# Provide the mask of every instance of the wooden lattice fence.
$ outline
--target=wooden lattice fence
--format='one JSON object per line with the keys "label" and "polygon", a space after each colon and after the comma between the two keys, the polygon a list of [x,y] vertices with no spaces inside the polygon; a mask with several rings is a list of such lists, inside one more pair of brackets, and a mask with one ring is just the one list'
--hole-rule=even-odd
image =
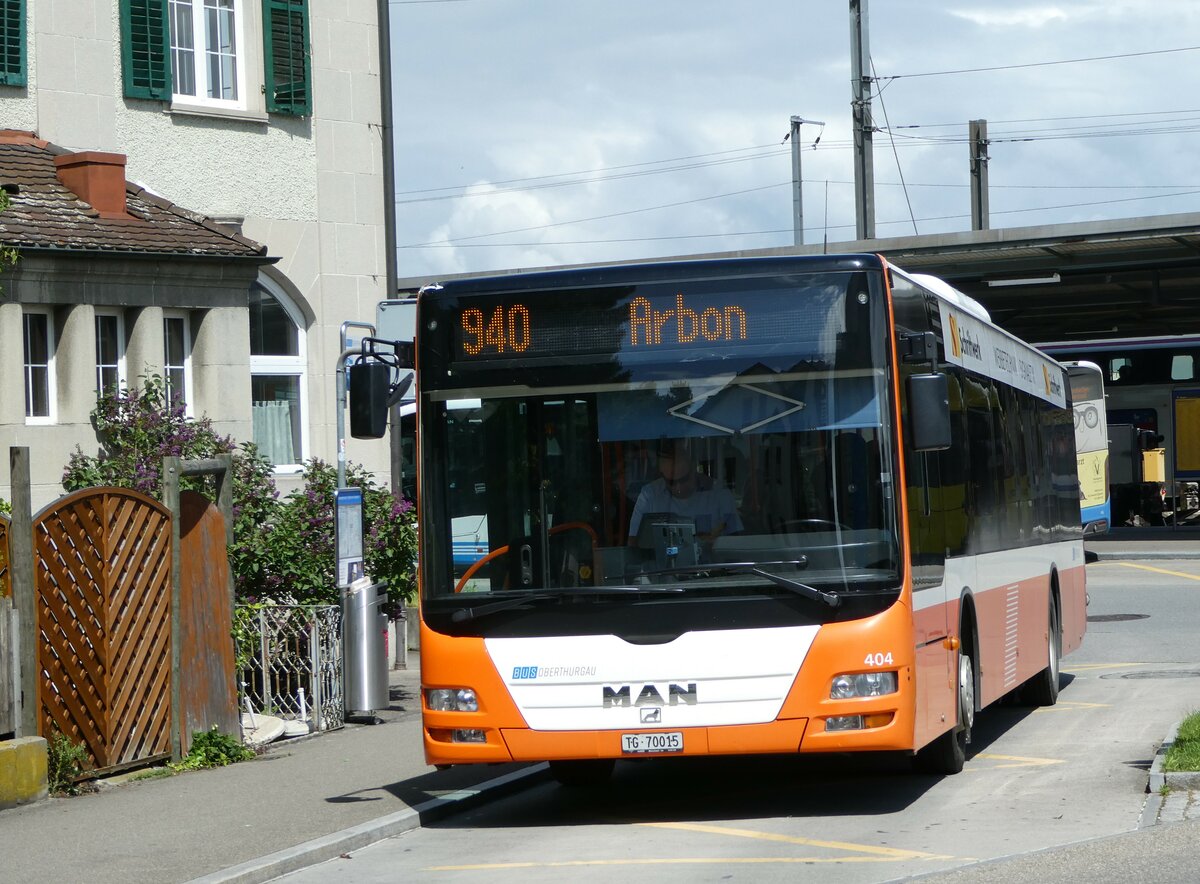
{"label": "wooden lattice fence", "polygon": [[171,755],[171,530],[169,510],[149,497],[127,489],[93,487],[64,497],[40,512],[33,522],[37,619],[39,631],[39,679],[40,731],[47,736],[57,731],[86,745],[96,770],[105,771]]}

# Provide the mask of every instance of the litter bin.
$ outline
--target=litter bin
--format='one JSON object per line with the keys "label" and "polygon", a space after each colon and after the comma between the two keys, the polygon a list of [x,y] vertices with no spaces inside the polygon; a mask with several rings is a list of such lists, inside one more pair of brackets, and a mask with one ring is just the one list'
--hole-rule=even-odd
{"label": "litter bin", "polygon": [[380,606],[387,601],[387,594],[380,591],[384,584],[371,584],[363,582],[343,588],[341,594],[341,606],[343,633],[343,676],[345,695],[345,712],[348,717],[354,714],[369,714],[389,705],[388,667],[386,639],[387,619]]}

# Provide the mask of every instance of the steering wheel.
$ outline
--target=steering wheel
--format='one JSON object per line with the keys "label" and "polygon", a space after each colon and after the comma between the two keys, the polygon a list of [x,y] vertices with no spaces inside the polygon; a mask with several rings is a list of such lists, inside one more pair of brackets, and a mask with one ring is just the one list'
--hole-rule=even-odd
{"label": "steering wheel", "polygon": [[[577,521],[564,523],[552,527],[548,533],[552,536],[570,530],[584,530],[590,535],[594,566],[598,569],[599,558],[596,554],[596,549],[599,544],[599,539],[594,528],[586,522]],[[471,565],[455,585],[454,592],[459,593],[470,578],[489,562],[506,554],[510,551],[510,547],[506,545],[490,552]],[[597,574],[598,578],[602,575]]]}

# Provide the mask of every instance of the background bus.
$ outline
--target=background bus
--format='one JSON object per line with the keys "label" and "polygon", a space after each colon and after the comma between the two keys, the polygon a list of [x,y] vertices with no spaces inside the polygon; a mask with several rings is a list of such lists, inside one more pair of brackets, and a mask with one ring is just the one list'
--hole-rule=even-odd
{"label": "background bus", "polygon": [[1109,468],[1109,443],[1103,375],[1099,366],[1090,362],[1066,362],[1071,390],[1080,494],[1081,518],[1084,536],[1108,532],[1111,518]]}
{"label": "background bus", "polygon": [[[425,752],[433,765],[545,760],[565,783],[599,779],[621,758],[766,752],[908,751],[927,771],[960,771],[976,713],[1007,694],[1044,705],[1058,698],[1060,656],[1080,645],[1086,626],[1078,481],[1064,367],[994,326],[981,307],[938,281],[906,275],[874,254],[636,265],[450,281],[421,290],[417,324],[421,659]],[[733,502],[737,517],[704,521],[663,466],[667,450],[696,466],[686,486]],[[457,525],[471,515],[489,551],[464,574],[456,561]],[[647,486],[659,487],[663,508],[630,525]]]}
{"label": "background bus", "polygon": [[1058,359],[1090,361],[1101,368],[1105,390],[1107,420],[1112,434],[1110,460],[1113,525],[1148,524],[1192,524],[1200,515],[1200,337],[1164,337],[1039,344],[1042,350]]}

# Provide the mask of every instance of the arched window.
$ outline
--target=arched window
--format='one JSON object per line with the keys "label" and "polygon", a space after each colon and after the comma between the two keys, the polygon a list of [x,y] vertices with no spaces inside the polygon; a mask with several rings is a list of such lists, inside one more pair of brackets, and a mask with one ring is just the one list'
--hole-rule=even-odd
{"label": "arched window", "polygon": [[251,384],[252,388],[253,439],[260,452],[278,468],[300,469],[307,447],[307,428],[305,418],[307,408],[305,339],[301,312],[280,287],[266,276],[261,276],[251,287],[249,307]]}

